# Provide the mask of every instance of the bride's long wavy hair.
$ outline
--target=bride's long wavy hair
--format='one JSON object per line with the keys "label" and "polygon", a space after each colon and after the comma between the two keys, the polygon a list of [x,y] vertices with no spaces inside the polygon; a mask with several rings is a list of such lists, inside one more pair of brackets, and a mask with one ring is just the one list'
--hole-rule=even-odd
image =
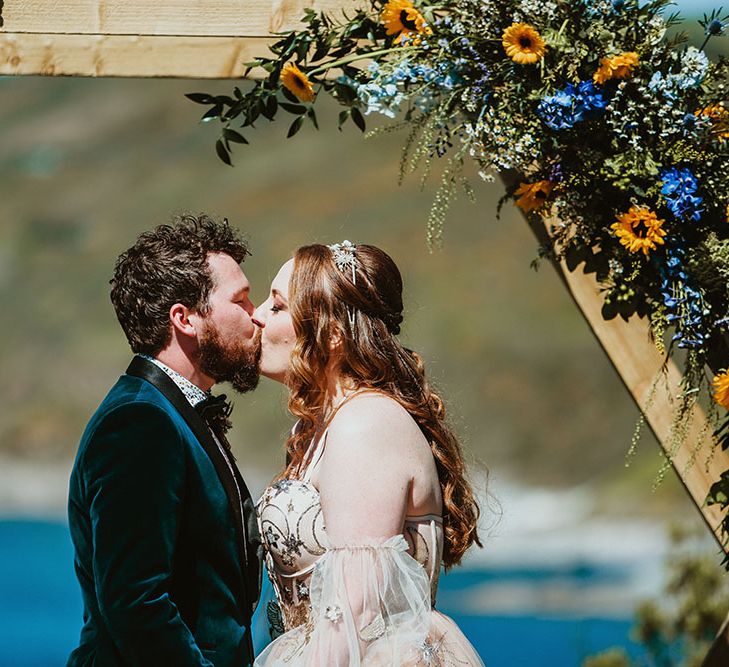
{"label": "bride's long wavy hair", "polygon": [[342,341],[335,354],[340,371],[357,389],[370,388],[385,393],[399,402],[416,421],[431,447],[437,468],[443,499],[444,543],[443,562],[447,568],[459,563],[467,549],[474,543],[481,545],[477,530],[479,511],[471,486],[465,476],[465,469],[460,442],[446,423],[444,403],[427,382],[422,361],[418,354],[404,347],[398,338],[403,317],[401,274],[391,258],[376,246],[356,245],[356,284],[352,280],[351,268],[341,271],[335,265],[332,252],[327,246],[317,244],[300,247],[294,255],[294,266],[289,287],[289,305],[296,337],[287,384],[290,390],[289,409],[299,420],[298,427],[287,440],[287,467],[281,476],[293,476],[301,466],[308,446],[325,421],[332,407],[328,391],[327,374],[333,362],[330,342],[336,331]]}

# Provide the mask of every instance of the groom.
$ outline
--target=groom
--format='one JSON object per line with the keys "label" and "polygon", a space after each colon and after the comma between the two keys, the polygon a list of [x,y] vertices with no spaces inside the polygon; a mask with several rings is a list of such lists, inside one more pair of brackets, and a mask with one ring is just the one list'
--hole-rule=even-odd
{"label": "groom", "polygon": [[229,407],[208,392],[214,383],[228,380],[239,393],[257,386],[261,331],[253,322],[248,282],[239,265],[250,252],[228,222],[188,215],[141,235],[134,246],[119,256],[111,283],[111,302],[132,349],[137,355],[92,417],[81,440],[69,487],[69,523],[75,550],[75,567],[82,591],[85,617],[79,645],[69,657],[68,666],[243,667],[252,663],[251,619],[260,591],[260,543],[253,504],[226,439]]}

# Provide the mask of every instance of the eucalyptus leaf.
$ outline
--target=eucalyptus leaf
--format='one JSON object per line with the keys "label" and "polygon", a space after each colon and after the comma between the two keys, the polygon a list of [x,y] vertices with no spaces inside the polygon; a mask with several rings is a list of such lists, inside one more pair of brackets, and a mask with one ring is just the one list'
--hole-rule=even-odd
{"label": "eucalyptus leaf", "polygon": [[224,146],[222,140],[218,139],[215,146],[217,155],[223,162],[229,166],[232,166],[231,158],[228,152]]}
{"label": "eucalyptus leaf", "polygon": [[271,94],[261,105],[262,112],[265,117],[270,120],[273,120],[275,116],[279,106],[278,101],[275,94]]}
{"label": "eucalyptus leaf", "polygon": [[297,97],[287,89],[282,87],[281,91],[285,98],[291,102],[295,104],[299,104],[299,101]]}
{"label": "eucalyptus leaf", "polygon": [[329,51],[329,45],[326,43],[322,43],[318,45],[318,46],[310,60],[310,62],[317,62],[321,60],[326,57]]}
{"label": "eucalyptus leaf", "polygon": [[306,107],[301,105],[295,104],[291,104],[284,102],[282,102],[278,105],[286,111],[292,114],[299,115],[306,113]]}
{"label": "eucalyptus leaf", "polygon": [[307,52],[308,54],[310,44],[308,40],[302,40],[298,45],[296,50],[297,60],[302,61],[306,58]]}
{"label": "eucalyptus leaf", "polygon": [[201,122],[208,122],[216,118],[220,117],[223,111],[222,106],[214,106],[205,113],[201,118]]}
{"label": "eucalyptus leaf", "polygon": [[364,133],[366,127],[365,120],[360,110],[356,107],[352,107],[351,112],[351,116],[353,121],[358,128]]}
{"label": "eucalyptus leaf", "polygon": [[250,143],[245,139],[245,137],[238,132],[230,128],[226,128],[223,130],[223,134],[226,140],[242,144],[246,144]]}
{"label": "eucalyptus leaf", "polygon": [[294,121],[290,127],[287,134],[287,138],[292,138],[301,128],[303,123],[304,117],[299,115]]}
{"label": "eucalyptus leaf", "polygon": [[192,101],[199,104],[210,104],[214,103],[214,97],[206,93],[188,93],[184,96]]}
{"label": "eucalyptus leaf", "polygon": [[341,132],[343,124],[346,122],[350,115],[350,111],[348,110],[344,110],[339,113],[338,122],[338,128]]}

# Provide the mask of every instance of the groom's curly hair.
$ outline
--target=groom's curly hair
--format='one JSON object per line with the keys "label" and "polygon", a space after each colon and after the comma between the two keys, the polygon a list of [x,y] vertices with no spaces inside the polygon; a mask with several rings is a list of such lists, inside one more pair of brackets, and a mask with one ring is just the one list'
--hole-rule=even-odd
{"label": "groom's curly hair", "polygon": [[448,568],[459,563],[468,548],[474,543],[481,545],[477,529],[479,507],[469,481],[459,440],[447,423],[444,403],[428,381],[421,358],[417,353],[403,346],[398,337],[403,319],[402,278],[395,263],[382,249],[361,243],[356,246],[356,283],[349,278],[349,269],[340,272],[333,260],[332,252],[327,246],[316,244],[299,248],[294,255],[294,267],[290,283],[289,304],[296,337],[287,384],[290,390],[289,409],[299,419],[298,426],[287,440],[287,467],[281,477],[294,476],[302,464],[308,447],[324,421],[330,408],[327,370],[331,363],[333,335],[341,334],[341,372],[353,381],[354,387],[379,390],[399,402],[415,420],[431,447],[442,491],[444,534],[443,564]]}
{"label": "groom's curly hair", "polygon": [[225,218],[221,220],[205,214],[194,215],[186,213],[174,217],[171,224],[164,224],[140,235],[135,244],[118,257],[110,283],[112,304],[132,350],[136,353],[155,355],[167,345],[171,338],[170,309],[176,302],[204,315],[209,308],[208,297],[215,285],[207,260],[209,253],[224,253],[240,264],[250,253],[247,244]]}

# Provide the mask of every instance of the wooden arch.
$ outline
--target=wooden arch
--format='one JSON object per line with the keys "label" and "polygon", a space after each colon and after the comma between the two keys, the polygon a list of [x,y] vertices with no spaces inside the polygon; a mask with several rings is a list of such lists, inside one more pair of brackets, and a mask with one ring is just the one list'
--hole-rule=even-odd
{"label": "wooden arch", "polygon": [[[337,11],[358,5],[355,0],[137,0],[0,0],[0,75],[24,75],[124,77],[239,78],[245,73],[243,63],[265,53],[272,33],[295,29],[304,9]],[[710,430],[705,428],[706,420],[700,409],[696,409],[688,437],[676,451],[669,451],[673,411],[681,375],[674,363],[659,353],[649,338],[647,323],[636,316],[626,322],[618,318],[606,322],[601,315],[602,299],[596,279],[579,269],[571,273],[563,263],[554,263],[554,268],[655,435],[720,548],[727,554],[727,547],[720,539],[721,510],[704,502],[711,486],[729,466],[729,452],[718,451],[710,458]],[[729,663],[729,617],[704,661],[704,667],[726,667]],[[549,225],[529,223],[540,243],[549,243]],[[652,401],[648,399],[655,381],[660,376]]]}

